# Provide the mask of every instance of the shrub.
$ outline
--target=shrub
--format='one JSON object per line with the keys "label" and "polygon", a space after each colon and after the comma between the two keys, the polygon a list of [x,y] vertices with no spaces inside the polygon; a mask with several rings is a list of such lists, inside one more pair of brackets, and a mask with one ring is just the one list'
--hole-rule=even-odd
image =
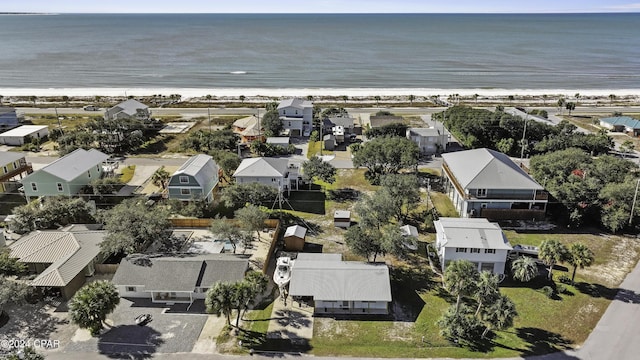
{"label": "shrub", "polygon": [[565,294],[569,291],[568,290],[566,286],[562,284],[558,284],[556,287],[556,292],[560,294]]}
{"label": "shrub", "polygon": [[543,286],[545,287],[541,288],[541,292],[545,294],[548,298],[552,298],[553,297],[555,293],[554,289],[550,286]]}
{"label": "shrub", "polygon": [[570,284],[571,282],[571,278],[569,276],[565,275],[561,275],[559,278],[559,281],[564,284]]}
{"label": "shrub", "polygon": [[315,130],[311,132],[310,136],[309,141],[319,141],[319,132],[316,130]]}

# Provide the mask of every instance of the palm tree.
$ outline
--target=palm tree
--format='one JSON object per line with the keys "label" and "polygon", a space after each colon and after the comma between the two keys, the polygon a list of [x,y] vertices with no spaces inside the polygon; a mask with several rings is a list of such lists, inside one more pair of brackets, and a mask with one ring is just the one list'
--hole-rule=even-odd
{"label": "palm tree", "polygon": [[349,98],[347,95],[343,95],[342,94],[341,99],[346,103]]}
{"label": "palm tree", "polygon": [[616,95],[614,94],[610,94],[609,97],[610,101],[610,105],[612,105],[613,101],[616,99]]}
{"label": "palm tree", "polygon": [[243,102],[244,104],[244,102],[246,98],[244,95],[240,95],[239,98],[242,104]]}
{"label": "palm tree", "polygon": [[567,102],[565,105],[566,109],[569,110],[569,115],[571,115],[571,111],[576,109],[576,104],[573,102]]}
{"label": "palm tree", "polygon": [[585,245],[581,243],[575,243],[570,246],[569,252],[569,263],[574,267],[572,276],[571,280],[573,285],[576,272],[578,267],[582,269],[589,266],[593,263],[594,259],[594,253]]}
{"label": "palm tree", "polygon": [[512,300],[502,294],[490,307],[483,311],[482,318],[485,323],[485,329],[482,334],[483,339],[491,329],[501,330],[506,329],[512,326],[514,318],[518,315],[515,305]]}
{"label": "palm tree", "polygon": [[414,100],[415,100],[415,96],[413,95],[409,95],[408,98],[410,102],[410,104],[411,106]]}
{"label": "palm tree", "polygon": [[37,96],[31,96],[30,95],[29,100],[33,102],[34,106],[36,105],[37,100]]}
{"label": "palm tree", "polygon": [[545,94],[543,94],[542,97],[543,101],[543,105],[546,106],[546,101],[548,96]]}
{"label": "palm tree", "polygon": [[535,260],[530,257],[525,256],[521,256],[512,263],[511,267],[513,278],[519,281],[524,282],[528,282],[538,276],[538,268]]}
{"label": "palm tree", "polygon": [[379,102],[381,99],[381,97],[377,95],[374,98],[376,102],[376,107],[379,107]]}
{"label": "palm tree", "polygon": [[91,333],[94,337],[99,333],[102,328],[102,324],[108,314],[115,310],[120,301],[120,297],[116,288],[111,282],[105,281],[97,281],[88,284],[78,290],[68,304],[71,320],[81,328],[89,329]]}
{"label": "palm tree", "polygon": [[546,265],[549,266],[548,279],[551,280],[552,278],[552,272],[554,265],[558,263],[567,259],[567,254],[568,250],[564,245],[557,240],[544,240],[539,249],[539,258],[543,260]]}
{"label": "palm tree", "polygon": [[575,96],[576,102],[577,104],[580,98],[580,93],[576,93]]}
{"label": "palm tree", "polygon": [[479,95],[477,93],[473,95],[473,97],[475,101],[476,105],[478,100]]}
{"label": "palm tree", "polygon": [[230,317],[232,312],[236,307],[237,303],[236,288],[235,284],[224,282],[219,282],[207,291],[205,301],[206,308],[208,313],[225,316],[227,321],[227,325],[231,325]]}
{"label": "palm tree", "polygon": [[306,100],[311,101],[313,101],[314,97],[311,95],[307,95]]}
{"label": "palm tree", "polygon": [[477,285],[477,289],[475,293],[475,297],[478,303],[478,305],[475,314],[477,317],[484,304],[492,302],[495,298],[499,296],[500,292],[499,293],[498,279],[497,275],[487,271],[481,271],[478,277]]}
{"label": "palm tree", "polygon": [[444,274],[444,280],[443,284],[445,289],[454,296],[456,296],[456,311],[458,311],[460,307],[460,303],[462,296],[468,296],[474,293],[476,289],[478,274],[476,266],[472,263],[466,260],[457,260],[449,263],[446,268]]}
{"label": "palm tree", "polygon": [[162,166],[154,172],[151,178],[153,184],[156,186],[160,187],[163,191],[166,190],[167,186],[168,186],[168,182],[171,176],[164,168],[164,166]]}

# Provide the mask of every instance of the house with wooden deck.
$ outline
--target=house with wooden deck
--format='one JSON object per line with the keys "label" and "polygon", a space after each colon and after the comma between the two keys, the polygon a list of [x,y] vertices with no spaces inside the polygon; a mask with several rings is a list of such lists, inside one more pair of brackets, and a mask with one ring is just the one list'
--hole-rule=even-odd
{"label": "house with wooden deck", "polygon": [[31,164],[26,162],[24,153],[0,151],[0,193],[5,193],[13,191],[20,187],[21,185],[19,181],[14,181],[17,179],[21,179],[25,176],[32,173],[33,169]]}
{"label": "house with wooden deck", "polygon": [[461,217],[481,217],[496,220],[544,220],[548,199],[548,194],[543,187],[505,154],[485,148],[442,154],[443,160],[442,169],[445,191],[449,196]]}

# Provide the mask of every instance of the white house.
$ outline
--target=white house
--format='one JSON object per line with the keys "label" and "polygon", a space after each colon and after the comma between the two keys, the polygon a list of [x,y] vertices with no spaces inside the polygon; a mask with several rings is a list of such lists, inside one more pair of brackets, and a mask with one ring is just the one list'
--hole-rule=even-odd
{"label": "white house", "polygon": [[289,295],[301,300],[311,300],[314,304],[314,311],[318,314],[388,314],[389,305],[392,300],[389,272],[387,265],[383,263],[367,263],[351,261],[342,261],[341,254],[305,253],[299,253],[291,269],[291,280],[289,286]]}
{"label": "white house", "polygon": [[500,227],[497,223],[492,223],[483,218],[450,218],[444,217],[433,222],[436,230],[436,248],[443,272],[449,262],[455,260],[468,260],[477,266],[478,271],[489,271],[495,274],[504,274],[508,253],[512,248]]}
{"label": "white house", "polygon": [[190,254],[189,256],[171,257],[153,257],[135,260],[126,258],[122,260],[112,280],[116,286],[121,297],[150,299],[156,303],[186,303],[190,304],[197,299],[204,299],[209,288],[217,282],[237,282],[243,279],[248,268],[248,258],[244,256],[228,254],[202,254],[198,255]]}
{"label": "white house", "polygon": [[291,163],[285,158],[279,158],[260,157],[254,158],[244,159],[233,174],[237,184],[255,183],[255,182],[274,187],[282,191],[298,190],[299,181],[298,165]]}
{"label": "white house", "polygon": [[485,148],[442,154],[443,161],[442,165],[445,191],[449,196],[461,217],[483,217],[495,220],[511,219],[518,220],[544,219],[548,199],[548,195],[544,188],[531,177],[505,154]]}
{"label": "white house", "polygon": [[125,101],[118,104],[117,105],[106,110],[104,116],[105,120],[133,119],[138,120],[145,122],[149,121],[151,117],[151,112],[148,106],[137,101],[133,99],[129,99]]}
{"label": "white house", "polygon": [[47,137],[49,134],[48,126],[44,125],[22,125],[0,134],[0,144],[19,146],[23,145],[28,142],[32,140],[41,140]]}
{"label": "white house", "polygon": [[311,101],[308,101],[297,98],[292,98],[281,101],[278,106],[277,110],[282,121],[284,129],[289,131],[291,136],[309,136],[312,128],[313,118],[313,105]]}
{"label": "white house", "polygon": [[434,154],[446,151],[449,140],[449,133],[443,129],[435,128],[408,128],[406,132],[406,137],[417,144],[422,154]]}

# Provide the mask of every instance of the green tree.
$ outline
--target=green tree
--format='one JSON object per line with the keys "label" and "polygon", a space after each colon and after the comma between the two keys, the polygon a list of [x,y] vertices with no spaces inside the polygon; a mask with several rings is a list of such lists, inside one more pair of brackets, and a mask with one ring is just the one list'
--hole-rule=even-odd
{"label": "green tree", "polygon": [[5,360],[43,360],[46,358],[41,354],[37,353],[35,349],[31,346],[27,346],[12,353],[5,358]]}
{"label": "green tree", "polygon": [[485,338],[486,334],[491,330],[503,330],[507,329],[513,325],[515,317],[518,316],[515,305],[511,299],[503,295],[499,295],[497,299],[487,308],[482,313],[482,320],[486,326],[481,337]]}
{"label": "green tree", "polygon": [[218,282],[207,291],[205,301],[206,309],[208,313],[219,315],[224,315],[226,319],[227,325],[231,325],[231,315],[233,310],[237,307],[236,284],[224,282]]}
{"label": "green tree", "polygon": [[382,254],[383,252],[380,241],[380,232],[358,225],[349,227],[345,233],[345,242],[348,248],[355,254],[364,257],[369,261],[375,261],[378,255]]}
{"label": "green tree", "polygon": [[240,223],[243,228],[248,231],[256,231],[256,239],[260,242],[260,230],[265,227],[265,222],[268,218],[268,214],[259,207],[255,205],[250,204],[246,206],[235,211],[234,216]]}
{"label": "green tree", "polygon": [[240,164],[242,160],[237,154],[222,150],[214,150],[209,153],[215,161],[218,166],[222,169],[223,173],[223,177],[228,181],[231,177]]}
{"label": "green tree", "polygon": [[116,288],[113,284],[107,281],[97,281],[88,284],[79,289],[68,303],[70,319],[81,328],[88,329],[93,336],[97,336],[103,327],[103,323],[107,316],[116,308],[120,301],[120,297]]}
{"label": "green tree", "polygon": [[539,257],[549,267],[548,274],[548,279],[552,280],[552,273],[554,265],[558,263],[566,260],[568,255],[568,251],[564,244],[561,243],[557,240],[552,239],[550,240],[546,240],[541,243],[539,250]]}
{"label": "green tree", "polygon": [[576,104],[573,102],[568,102],[565,104],[565,108],[569,111],[569,115],[571,115],[571,111],[576,109]]}
{"label": "green tree", "polygon": [[413,95],[409,95],[408,98],[410,102],[410,105],[412,105],[414,100],[415,100],[415,96]]}
{"label": "green tree", "polygon": [[246,98],[244,95],[240,95],[239,98],[242,104],[243,102],[244,104],[244,102]]}
{"label": "green tree", "polygon": [[302,170],[304,177],[305,181],[311,183],[315,179],[331,184],[335,183],[335,178],[337,171],[335,167],[329,163],[324,161],[320,158],[316,156],[312,156],[309,160],[304,162],[302,165]]}
{"label": "green tree", "polygon": [[460,305],[462,297],[469,296],[474,293],[477,289],[478,272],[476,266],[472,263],[466,260],[456,260],[450,262],[446,267],[444,274],[444,279],[443,286],[449,293],[456,297],[456,312],[460,309]]}
{"label": "green tree", "polygon": [[375,98],[374,99],[376,102],[376,107],[379,107],[379,102],[381,99],[381,97],[377,95],[373,97]]}
{"label": "green tree", "polygon": [[371,195],[363,195],[354,207],[355,211],[359,216],[361,225],[366,228],[371,228],[380,231],[384,225],[386,225],[394,214],[394,209],[387,205],[393,201],[390,197],[390,193],[379,191]]}
{"label": "green tree", "polygon": [[573,285],[575,277],[577,268],[581,268],[582,269],[591,265],[594,261],[594,253],[585,245],[581,243],[575,243],[570,246],[569,251],[569,263],[574,267],[571,280]]}
{"label": "green tree", "polygon": [[562,97],[560,97],[557,102],[557,104],[558,108],[562,109],[565,105],[566,104],[566,100]]}
{"label": "green tree", "polygon": [[[631,205],[634,199],[636,183],[635,179],[630,178],[621,183],[614,182],[608,183],[600,190],[599,197],[601,205],[600,214],[600,220],[603,226],[611,232],[616,233],[624,229],[628,224],[631,211]],[[639,213],[638,207],[635,207],[633,216]]]}
{"label": "green tree", "polygon": [[259,206],[262,205],[272,206],[278,195],[278,190],[274,187],[258,183],[246,183],[244,184],[234,184],[223,188],[221,192],[220,199],[225,205],[226,207],[233,208],[238,208],[248,203]]}
{"label": "green tree", "polygon": [[156,170],[153,174],[151,178],[152,183],[156,186],[161,188],[163,191],[167,189],[169,178],[170,180],[171,174],[164,168],[166,167],[162,166]]}
{"label": "green tree", "polygon": [[373,183],[377,183],[381,175],[393,174],[397,173],[402,169],[413,169],[418,165],[419,149],[416,143],[406,138],[394,137],[380,137],[372,140],[362,145],[358,151],[354,154],[353,163],[355,167],[366,167],[369,179]]}
{"label": "green tree", "polygon": [[17,258],[13,258],[9,256],[10,252],[8,248],[2,248],[0,251],[0,276],[12,276],[22,274],[27,270],[25,263],[19,262]]}
{"label": "green tree", "polygon": [[28,286],[23,283],[15,281],[9,279],[4,276],[0,276],[0,317],[2,317],[4,313],[5,306],[12,304],[20,304],[24,302],[26,297],[30,290]]}
{"label": "green tree", "polygon": [[345,103],[348,101],[349,97],[350,96],[344,95],[342,95],[341,98],[344,102]]}
{"label": "green tree", "polygon": [[614,94],[611,94],[608,96],[610,100],[610,105],[612,105],[614,100],[618,97]]}
{"label": "green tree", "polygon": [[[255,303],[258,297],[262,295],[266,290],[269,283],[269,279],[266,275],[261,272],[257,271],[250,271],[245,277],[242,283],[246,283],[249,287],[250,292],[251,296],[243,296],[246,294],[242,294],[239,298],[243,298],[244,302],[239,302],[239,312],[242,311],[242,317],[244,316],[245,312],[249,309],[251,305]],[[244,288],[242,291],[246,291]]]}
{"label": "green tree", "polygon": [[511,153],[511,149],[512,150],[515,143],[515,140],[512,138],[503,138],[496,144],[497,150],[503,153],[507,154]]}
{"label": "green tree", "polygon": [[281,119],[277,110],[270,110],[265,113],[261,120],[261,125],[264,130],[267,137],[279,136],[279,135],[283,128],[283,124]]}
{"label": "green tree", "polygon": [[414,206],[420,202],[420,191],[417,177],[413,175],[401,174],[390,174],[381,177],[381,189],[375,194],[380,196],[388,195],[385,199],[387,205],[391,208],[396,219],[400,223],[406,221],[410,211]]}
{"label": "green tree", "polygon": [[107,194],[113,194],[119,190],[124,185],[120,179],[115,177],[106,177],[94,180],[90,184],[94,195],[99,195],[101,196]]}
{"label": "green tree", "polygon": [[538,276],[538,268],[535,260],[530,257],[525,256],[521,256],[512,262],[511,269],[514,279],[523,282],[528,282]]}
{"label": "green tree", "polygon": [[217,218],[212,220],[209,231],[217,237],[227,241],[232,245],[234,255],[236,252],[238,243],[243,242],[243,235],[238,227],[230,221],[225,218]]}
{"label": "green tree", "polygon": [[471,308],[463,304],[459,306],[450,306],[436,323],[440,329],[440,335],[447,339],[452,343],[459,345],[472,345],[480,338],[480,334],[482,330],[482,323],[474,316]]}
{"label": "green tree", "polygon": [[23,233],[35,230],[52,229],[75,223],[95,223],[94,215],[95,211],[90,204],[80,198],[70,198],[63,196],[47,197],[44,203],[35,200],[27,204],[13,209],[14,219],[8,224],[11,230],[18,233]]}
{"label": "green tree", "polygon": [[622,152],[623,158],[627,155],[626,154],[633,152],[635,148],[635,146],[632,140],[626,140],[619,146],[621,154]]}
{"label": "green tree", "polygon": [[143,201],[136,199],[128,199],[117,205],[108,211],[103,211],[100,215],[103,222],[107,234],[104,241],[100,245],[102,251],[109,254],[116,254],[122,252],[129,254],[145,251],[155,240],[161,243],[165,243],[169,241],[171,236],[171,224],[168,220],[168,210],[160,207],[148,207]]}
{"label": "green tree", "polygon": [[498,276],[490,272],[486,271],[481,271],[477,277],[476,290],[474,296],[478,304],[475,315],[478,316],[485,305],[494,302],[500,295],[499,287],[498,282]]}

